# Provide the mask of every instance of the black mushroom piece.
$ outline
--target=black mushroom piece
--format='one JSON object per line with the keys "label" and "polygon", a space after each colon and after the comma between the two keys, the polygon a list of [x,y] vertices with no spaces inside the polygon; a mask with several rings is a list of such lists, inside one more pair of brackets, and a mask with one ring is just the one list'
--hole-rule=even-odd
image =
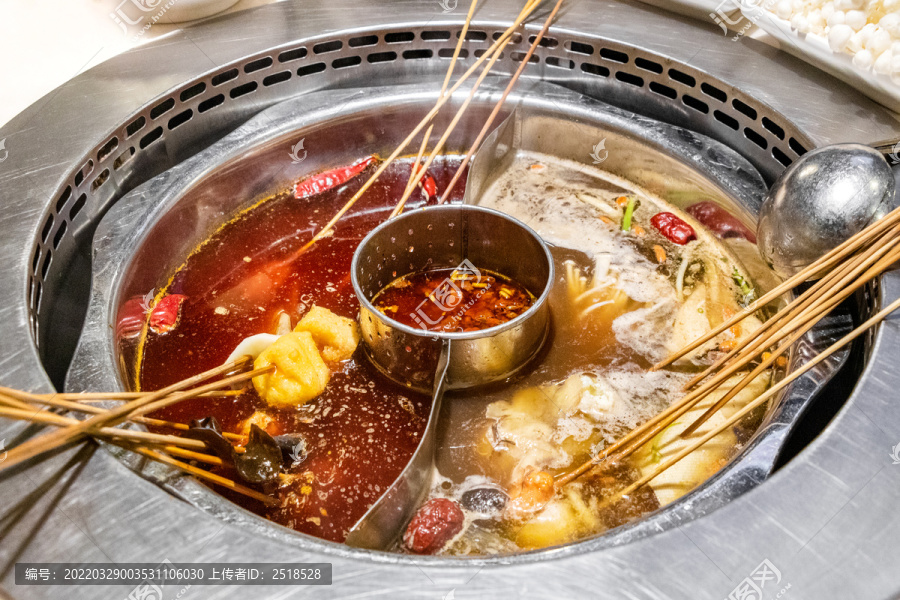
{"label": "black mushroom piece", "polygon": [[509,498],[507,494],[501,489],[493,487],[480,487],[468,490],[462,494],[461,501],[463,507],[470,511],[483,514],[492,514],[500,512],[505,506]]}
{"label": "black mushroom piece", "polygon": [[250,483],[264,483],[273,481],[282,470],[283,460],[281,448],[274,438],[256,425],[252,425],[244,453],[238,454],[232,445],[222,434],[220,425],[213,416],[193,421],[186,437],[204,441],[214,453],[225,462],[232,465],[243,480]]}

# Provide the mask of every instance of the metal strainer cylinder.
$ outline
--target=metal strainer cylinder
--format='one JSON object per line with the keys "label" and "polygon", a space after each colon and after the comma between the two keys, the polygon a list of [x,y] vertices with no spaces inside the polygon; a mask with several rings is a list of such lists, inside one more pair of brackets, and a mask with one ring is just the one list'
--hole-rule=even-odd
{"label": "metal strainer cylinder", "polygon": [[[364,345],[371,360],[388,377],[411,388],[431,392],[443,341],[452,342],[446,381],[447,389],[462,389],[507,378],[527,363],[540,350],[549,330],[549,310],[547,302],[554,272],[552,258],[545,244],[533,230],[517,220],[497,211],[469,205],[442,205],[416,210],[384,223],[369,234],[356,250],[351,269],[353,286],[361,302],[360,323]],[[397,277],[428,269],[455,267],[493,271],[511,278],[526,287],[537,299],[526,312],[503,324],[479,331],[463,332],[434,332],[402,324],[375,309],[371,299]]]}

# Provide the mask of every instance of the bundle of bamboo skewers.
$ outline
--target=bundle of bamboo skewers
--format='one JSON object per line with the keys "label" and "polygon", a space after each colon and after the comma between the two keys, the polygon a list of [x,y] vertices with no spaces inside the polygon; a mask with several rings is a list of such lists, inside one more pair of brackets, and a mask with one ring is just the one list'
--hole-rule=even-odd
{"label": "bundle of bamboo skewers", "polygon": [[[735,375],[749,370],[746,376],[681,434],[687,437],[783,355],[812,327],[852,294],[900,260],[900,212],[899,208],[746,307],[746,309],[654,367],[661,368],[674,362],[808,280],[819,280],[687,384],[684,397],[645,423],[626,434],[589,461],[555,479],[558,489],[593,469],[613,465],[625,459]],[[148,418],[146,413],[183,400],[203,395],[229,394],[231,385],[246,382],[267,370],[250,370],[248,357],[154,392],[127,394],[63,394],[39,395],[0,387],[0,416],[60,427],[52,433],[41,435],[12,448],[0,468],[8,468],[53,449],[88,438],[101,439],[268,504],[273,501],[266,495],[173,457],[177,457],[215,466],[223,464],[220,458],[203,452],[207,446],[201,441],[116,427],[127,422],[185,431],[188,425]],[[470,104],[480,86],[518,30],[536,10],[543,0],[528,0],[510,27],[453,83],[449,84],[478,1],[473,0],[435,106],[338,212],[318,233],[298,250],[299,255],[330,234],[337,223],[421,132],[425,130],[409,181],[391,217],[399,215]],[[771,400],[789,384],[878,323],[900,306],[900,299],[886,307],[809,362],[789,374],[735,414],[661,464],[656,469],[617,494],[617,498],[630,494],[730,427],[735,426],[753,410]],[[557,0],[457,171],[442,195],[446,200],[492,126],[504,103],[559,11],[563,0]],[[423,162],[433,129],[433,119],[454,94],[481,67],[469,93]],[[83,422],[44,409],[49,408],[88,414]],[[109,411],[90,403],[99,399],[125,401]],[[236,434],[224,434],[237,443],[244,438]],[[219,379],[237,369],[243,372]]]}
{"label": "bundle of bamboo skewers", "polygon": [[[222,458],[203,452],[208,449],[204,442],[190,438],[117,427],[126,422],[179,431],[189,431],[190,425],[143,416],[148,413],[185,400],[198,397],[219,397],[239,394],[242,390],[233,390],[231,386],[246,383],[254,377],[271,371],[274,367],[246,370],[251,361],[246,357],[152,392],[71,394],[34,394],[0,386],[0,417],[59,427],[55,431],[34,437],[10,449],[0,468],[6,469],[53,450],[91,438],[96,438],[165,464],[214,484],[222,486],[266,504],[273,503],[270,497],[227,478],[174,458],[178,457],[215,466],[223,466]],[[45,408],[59,409],[87,415],[87,419],[79,420]],[[116,400],[125,402],[111,409],[101,408],[95,402]],[[225,432],[224,437],[236,443],[244,442],[244,436]]]}
{"label": "bundle of bamboo skewers", "polygon": [[[900,259],[900,207],[865,229],[749,305],[745,309],[653,367],[656,370],[672,364],[806,281],[818,280],[804,292],[685,385],[685,395],[666,409],[607,447],[592,459],[556,479],[557,488],[563,486],[592,469],[610,466],[627,458],[719,388],[725,381],[742,372],[747,373],[733,387],[681,433],[681,437],[688,437],[761,374],[765,372],[820,320],[858,290],[889,269]],[[737,425],[755,409],[767,403],[794,381],[860,336],[900,307],[899,298],[877,313],[805,364],[789,373],[785,377],[727,419],[688,445],[616,495],[626,496],[654,479],[678,462],[726,430]]]}

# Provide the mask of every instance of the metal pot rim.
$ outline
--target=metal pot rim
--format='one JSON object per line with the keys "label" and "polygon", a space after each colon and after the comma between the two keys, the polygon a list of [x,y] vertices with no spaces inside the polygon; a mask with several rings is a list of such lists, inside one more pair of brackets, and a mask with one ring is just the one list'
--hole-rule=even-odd
{"label": "metal pot rim", "polygon": [[[421,208],[404,214],[383,223],[374,229],[361,241],[354,254],[351,264],[351,281],[358,298],[363,307],[387,323],[393,328],[407,334],[419,337],[428,337],[436,339],[469,340],[490,337],[516,327],[536,314],[548,300],[555,276],[555,270],[552,256],[546,243],[533,229],[518,219],[494,209],[466,204],[448,204]],[[357,272],[362,251],[375,236],[388,226],[393,226],[416,213],[427,212],[441,212],[449,210],[458,210],[488,213],[505,219],[517,225],[538,241],[548,263],[548,278],[543,290],[528,310],[507,322],[485,329],[469,332],[441,332],[427,331],[401,323],[379,311],[362,292]]]}

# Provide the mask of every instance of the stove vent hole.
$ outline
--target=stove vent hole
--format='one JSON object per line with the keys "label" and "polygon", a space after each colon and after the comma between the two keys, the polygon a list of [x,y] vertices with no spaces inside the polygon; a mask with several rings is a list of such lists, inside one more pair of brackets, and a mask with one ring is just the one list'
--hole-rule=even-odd
{"label": "stove vent hole", "polygon": [[768,144],[764,137],[750,127],[745,127],[744,130],[745,137],[761,148],[766,150]]}
{"label": "stove vent hole", "polygon": [[669,70],[669,77],[674,80],[690,87],[696,87],[696,79],[693,77],[679,70],[673,68]]}
{"label": "stove vent hole", "polygon": [[333,40],[331,41],[323,42],[315,45],[313,48],[313,52],[316,54],[322,54],[326,53],[335,52],[339,50],[343,47],[343,43],[338,40]]}
{"label": "stove vent hole", "polygon": [[168,99],[154,107],[150,111],[150,119],[155,120],[162,115],[174,108],[175,104],[175,100],[172,98],[168,98]]}
{"label": "stove vent hole", "polygon": [[367,62],[372,63],[389,62],[394,61],[399,57],[395,52],[383,52],[379,53],[373,53],[367,56]]}
{"label": "stove vent hole", "polygon": [[118,141],[119,141],[117,137],[114,137],[105,144],[100,149],[97,154],[97,159],[98,163],[104,161],[118,146]]}
{"label": "stove vent hole", "polygon": [[325,71],[327,67],[325,63],[317,63],[299,68],[297,71],[297,75],[301,77]]}
{"label": "stove vent hole", "polygon": [[377,35],[366,35],[368,36],[363,36],[351,38],[348,43],[349,46],[355,48],[357,47],[372,46],[377,44],[379,39]]}
{"label": "stove vent hole", "polygon": [[685,94],[682,99],[683,103],[687,106],[691,108],[704,114],[709,114],[709,105],[689,95]]}
{"label": "stove vent hole", "polygon": [[389,44],[398,43],[405,43],[413,41],[415,38],[415,33],[408,31],[404,32],[399,32],[389,33],[384,36],[384,41]]}
{"label": "stove vent hole", "polygon": [[205,82],[200,82],[195,85],[190,87],[186,90],[182,91],[179,97],[181,102],[185,102],[205,92],[207,86]]}
{"label": "stove vent hole", "polygon": [[263,81],[263,86],[267,87],[281,83],[288,80],[292,77],[292,71],[284,71],[266,77]]}
{"label": "stove vent hole", "polygon": [[139,146],[142,150],[146,148],[154,142],[158,140],[163,134],[163,129],[161,126],[156,128],[140,139]]}
{"label": "stove vent hole", "polygon": [[65,235],[67,230],[67,221],[62,221],[54,237],[53,242],[53,249],[57,249]]}
{"label": "stove vent hole", "polygon": [[244,67],[244,72],[249,74],[258,71],[266,69],[271,67],[274,61],[271,57],[263,57],[263,58],[252,61],[248,63]]}
{"label": "stove vent hole", "polygon": [[571,41],[566,44],[566,47],[570,52],[587,55],[592,55],[594,52],[594,47],[588,44],[575,41]]}
{"label": "stove vent hole", "polygon": [[307,56],[308,52],[305,47],[301,47],[283,52],[278,55],[278,61],[281,63],[285,63],[301,59]]}
{"label": "stove vent hole", "polygon": [[211,80],[212,86],[217,86],[221,85],[238,77],[239,73],[238,68],[233,68],[215,76]]}
{"label": "stove vent hole", "polygon": [[448,41],[451,37],[451,32],[446,30],[440,30],[438,31],[422,31],[421,36],[422,40],[427,41]]}
{"label": "stove vent hole", "polygon": [[723,91],[715,87],[708,83],[701,83],[701,91],[706,95],[719,101],[723,103],[727,101],[727,94]]}
{"label": "stove vent hole", "polygon": [[715,119],[736,131],[739,129],[739,124],[737,120],[733,117],[721,111],[717,110],[713,113]]}
{"label": "stove vent hole", "polygon": [[252,81],[245,84],[235,87],[230,90],[229,94],[232,99],[254,92],[258,87],[259,83]]}
{"label": "stove vent hole", "polygon": [[198,106],[198,112],[203,113],[216,107],[224,103],[225,99],[224,94],[219,94],[201,102]]}
{"label": "stove vent hole", "polygon": [[113,166],[114,170],[119,170],[123,166],[129,162],[135,154],[135,150],[133,146],[132,146],[117,157],[115,161]]}
{"label": "stove vent hole", "polygon": [[193,109],[188,109],[170,119],[168,123],[168,129],[172,130],[183,124],[188,121],[193,117]]}

